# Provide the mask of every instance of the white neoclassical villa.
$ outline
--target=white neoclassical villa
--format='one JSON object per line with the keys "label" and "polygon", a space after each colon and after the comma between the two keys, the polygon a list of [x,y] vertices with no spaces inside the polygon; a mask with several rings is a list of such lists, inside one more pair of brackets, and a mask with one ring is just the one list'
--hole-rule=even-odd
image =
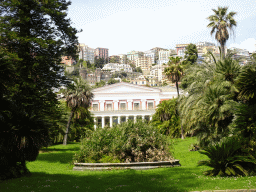
{"label": "white neoclassical villa", "polygon": [[159,88],[155,88],[132,84],[128,83],[122,82],[110,85],[109,85],[92,90],[94,97],[91,106],[91,111],[94,116],[95,127],[102,127],[108,126],[112,127],[114,123],[119,123],[127,121],[129,119],[136,121],[136,119],[143,119],[150,120],[155,112],[156,107],[161,101],[173,98],[177,96],[176,88],[170,86]]}

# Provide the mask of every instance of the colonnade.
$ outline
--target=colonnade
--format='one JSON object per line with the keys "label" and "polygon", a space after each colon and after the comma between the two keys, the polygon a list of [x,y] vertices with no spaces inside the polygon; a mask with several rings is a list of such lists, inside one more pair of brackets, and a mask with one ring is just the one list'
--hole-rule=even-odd
{"label": "colonnade", "polygon": [[[121,124],[119,123],[123,122],[128,121],[128,119],[134,120],[134,124],[138,118],[141,118],[143,120],[152,120],[152,116],[150,115],[127,115],[121,114],[123,115],[114,114],[116,115],[106,115],[96,116],[94,119],[94,129],[98,128],[97,127],[97,123],[98,124],[97,120],[101,120],[101,127],[103,128],[107,125],[106,122],[106,118],[108,119],[109,117],[109,126],[112,127],[113,127],[113,125],[114,121],[116,120],[118,121],[114,123],[116,123]],[[120,118],[126,119],[124,121]],[[115,117],[116,119],[114,119]]]}

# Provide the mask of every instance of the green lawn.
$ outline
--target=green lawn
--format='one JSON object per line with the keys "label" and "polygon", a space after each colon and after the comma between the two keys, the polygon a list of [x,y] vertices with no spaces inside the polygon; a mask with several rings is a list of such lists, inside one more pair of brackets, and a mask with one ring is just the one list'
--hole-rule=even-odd
{"label": "green lawn", "polygon": [[130,191],[134,192],[138,191],[157,191],[161,192],[166,191],[170,192],[199,190],[238,189],[252,189],[256,188],[256,177],[231,178],[209,177],[204,176],[202,173],[208,167],[197,167],[197,161],[207,158],[195,151],[189,151],[190,144],[195,142],[195,138],[188,138],[184,140],[178,139],[174,140],[174,156],[176,159],[180,159],[181,167],[169,168],[162,168],[150,170],[145,170],[141,171],[137,170],[88,171],[72,171],[72,165],[70,165],[73,155],[79,148],[79,144],[70,144],[66,146],[58,145],[50,147],[38,156],[37,161],[31,162],[28,163],[28,167],[32,174],[30,176],[1,182],[0,187],[1,192],[9,191],[30,192],[36,192],[40,191],[45,192],[57,191],[61,192],[84,191],[91,191],[95,192],[100,191]]}

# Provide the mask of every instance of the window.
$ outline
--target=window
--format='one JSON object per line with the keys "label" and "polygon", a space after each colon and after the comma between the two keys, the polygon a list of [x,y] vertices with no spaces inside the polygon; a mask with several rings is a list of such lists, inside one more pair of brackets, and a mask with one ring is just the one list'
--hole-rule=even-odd
{"label": "window", "polygon": [[98,104],[93,104],[93,111],[98,111]]}
{"label": "window", "polygon": [[120,103],[120,110],[126,110],[126,103]]}
{"label": "window", "polygon": [[139,110],[140,107],[140,103],[134,103],[134,110]]}
{"label": "window", "polygon": [[148,109],[153,109],[154,107],[154,103],[152,102],[148,102]]}
{"label": "window", "polygon": [[112,104],[108,104],[106,105],[107,111],[111,111],[112,109]]}

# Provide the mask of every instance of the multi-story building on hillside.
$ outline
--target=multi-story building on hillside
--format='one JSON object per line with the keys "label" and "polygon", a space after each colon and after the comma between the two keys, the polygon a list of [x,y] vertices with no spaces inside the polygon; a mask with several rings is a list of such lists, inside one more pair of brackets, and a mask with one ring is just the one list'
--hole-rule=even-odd
{"label": "multi-story building on hillside", "polygon": [[244,49],[242,49],[233,47],[229,49],[234,53],[233,58],[241,60],[238,62],[242,65],[244,65],[248,63],[250,59],[250,54],[248,50]]}
{"label": "multi-story building on hillside", "polygon": [[89,46],[82,43],[80,44],[79,45],[79,59],[83,59],[85,61],[89,61],[90,63],[94,63],[94,59],[95,49],[88,47]]}
{"label": "multi-story building on hillside", "polygon": [[144,53],[144,57],[146,57],[151,58],[151,62],[152,64],[156,63],[156,52],[157,54],[156,50],[151,50],[153,49],[146,51]]}
{"label": "multi-story building on hillside", "polygon": [[158,81],[158,82],[162,82],[166,80],[167,80],[167,79],[164,73],[164,69],[169,66],[166,64],[158,64],[154,66],[153,65],[150,71],[150,75],[152,75],[156,77]]}
{"label": "multi-story building on hillside", "polygon": [[169,49],[171,50],[165,50],[159,51],[158,56],[159,57],[158,64],[163,64],[163,63],[167,64],[169,60],[170,55],[176,55],[176,54],[175,50]]}
{"label": "multi-story building on hillside", "polygon": [[152,86],[150,87],[154,86],[158,86],[159,84],[157,77],[156,77],[153,75],[142,75],[138,77],[131,80],[130,83],[132,84],[139,85],[143,85]]}
{"label": "multi-story building on hillside", "polygon": [[106,70],[102,70],[99,68],[98,67],[95,71],[91,71],[86,69],[81,69],[80,72],[79,71],[81,77],[87,81],[89,85],[94,86],[96,83],[101,81],[102,80],[107,82],[108,80],[112,78],[112,72]]}
{"label": "multi-story building on hillside", "polygon": [[144,56],[144,53],[139,51],[130,51],[132,52],[128,52],[127,55],[127,59],[133,64],[135,64],[135,60],[139,58]]}
{"label": "multi-story building on hillside", "polygon": [[127,55],[125,54],[120,54],[118,55],[119,57],[120,64],[129,64],[127,62],[128,58],[127,60]]}
{"label": "multi-story building on hillside", "polygon": [[108,70],[112,72],[121,72],[119,71],[124,72],[131,72],[129,73],[133,72],[132,67],[128,64],[111,63],[105,64],[102,70]]}
{"label": "multi-story building on hillside", "polygon": [[177,97],[177,93],[175,87],[163,87],[164,89],[143,86],[127,83],[123,82],[109,85],[91,90],[94,95],[93,100],[91,104],[91,111],[94,117],[95,128],[103,128],[106,126],[112,127],[115,124],[124,122],[129,119],[133,121],[140,119],[150,120],[155,112],[156,107],[161,101]]}
{"label": "multi-story building on hillside", "polygon": [[151,57],[147,57],[143,56],[144,57],[140,57],[135,60],[135,65],[136,67],[140,67],[141,68],[144,75],[148,75],[150,74],[150,70],[152,66],[152,61]]}
{"label": "multi-story building on hillside", "polygon": [[156,48],[153,48],[149,50],[144,52],[144,56],[149,57],[151,57],[152,61],[152,64],[157,64],[159,59],[159,52],[162,51],[168,51],[168,49],[158,47],[154,47]]}
{"label": "multi-story building on hillside", "polygon": [[61,64],[62,63],[68,66],[71,66],[76,63],[75,60],[68,56],[64,56],[60,57],[62,58]]}
{"label": "multi-story building on hillside", "polygon": [[95,49],[95,54],[94,55],[97,59],[102,58],[104,58],[105,61],[108,61],[108,56],[109,58],[108,52],[108,48],[99,48],[99,47]]}
{"label": "multi-story building on hillside", "polygon": [[185,51],[186,47],[190,44],[176,44],[176,52],[178,56],[183,57],[185,56]]}

